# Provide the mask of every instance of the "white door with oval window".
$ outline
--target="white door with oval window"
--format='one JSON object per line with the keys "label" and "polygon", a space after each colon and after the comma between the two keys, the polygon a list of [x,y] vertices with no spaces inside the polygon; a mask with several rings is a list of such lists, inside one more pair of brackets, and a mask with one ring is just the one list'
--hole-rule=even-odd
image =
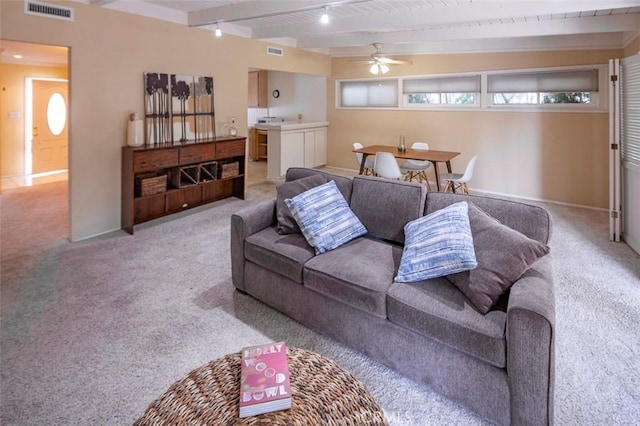
{"label": "white door with oval window", "polygon": [[68,105],[67,82],[61,81],[55,81],[33,80],[33,129],[32,152],[32,174],[68,169]]}

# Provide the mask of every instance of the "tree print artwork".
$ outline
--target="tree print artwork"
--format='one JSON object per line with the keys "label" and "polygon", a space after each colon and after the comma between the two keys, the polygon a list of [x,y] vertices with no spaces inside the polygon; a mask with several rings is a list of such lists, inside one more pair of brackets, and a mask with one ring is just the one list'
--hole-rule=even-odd
{"label": "tree print artwork", "polygon": [[[180,142],[184,142],[188,140],[187,129],[187,120],[188,110],[187,103],[191,97],[191,89],[190,87],[193,83],[193,77],[187,77],[183,76],[171,75],[172,97],[179,102],[180,133]],[[174,106],[174,116],[176,115]],[[174,134],[174,141],[176,138]]]}
{"label": "tree print artwork", "polygon": [[169,83],[168,74],[154,73],[146,73],[144,76],[145,92],[145,113],[147,132],[147,144],[171,142],[171,137],[170,127]]}
{"label": "tree print artwork", "polygon": [[146,140],[149,145],[178,142],[183,143],[194,140],[210,140],[216,137],[215,131],[214,92],[213,77],[196,77],[188,75],[153,73],[144,73],[145,95],[145,120],[147,135]]}
{"label": "tree print artwork", "polygon": [[214,98],[213,95],[213,77],[196,77],[194,80],[194,92],[196,119],[196,139],[209,139],[215,136]]}

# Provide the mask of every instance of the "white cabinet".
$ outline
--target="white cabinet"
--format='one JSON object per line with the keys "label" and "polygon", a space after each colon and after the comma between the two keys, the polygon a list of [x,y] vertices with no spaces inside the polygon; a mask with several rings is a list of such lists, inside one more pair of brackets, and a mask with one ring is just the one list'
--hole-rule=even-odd
{"label": "white cabinet", "polygon": [[326,164],[327,128],[328,123],[324,122],[314,123],[283,123],[263,125],[256,125],[256,128],[267,129],[269,145],[267,171],[267,177],[271,180],[285,175],[288,168],[293,167],[305,167],[309,168],[318,167]]}
{"label": "white cabinet", "polygon": [[315,129],[314,134],[314,156],[315,162],[313,167],[316,167],[326,165],[327,161],[327,128],[325,127]]}
{"label": "white cabinet", "polygon": [[280,175],[284,175],[289,167],[299,167],[305,164],[305,132],[299,131],[283,131],[281,134],[281,148]]}
{"label": "white cabinet", "polygon": [[318,167],[326,164],[326,127],[309,129],[304,132],[304,167],[312,168],[313,167]]}

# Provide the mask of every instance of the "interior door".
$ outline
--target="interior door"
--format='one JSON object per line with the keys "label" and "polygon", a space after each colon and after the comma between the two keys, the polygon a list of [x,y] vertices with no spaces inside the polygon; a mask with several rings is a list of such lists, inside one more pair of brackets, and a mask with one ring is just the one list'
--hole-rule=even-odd
{"label": "interior door", "polygon": [[609,61],[609,172],[609,232],[611,241],[620,241],[621,231],[621,213],[622,203],[621,198],[620,145],[621,123],[621,111],[620,70],[620,64],[619,59],[613,59]]}
{"label": "interior door", "polygon": [[68,169],[68,87],[66,81],[55,81],[33,80],[33,128],[32,151],[32,173],[39,173]]}
{"label": "interior door", "polygon": [[621,166],[620,170],[622,193],[622,239],[637,252],[640,253],[640,54],[622,60],[620,66],[621,108]]}

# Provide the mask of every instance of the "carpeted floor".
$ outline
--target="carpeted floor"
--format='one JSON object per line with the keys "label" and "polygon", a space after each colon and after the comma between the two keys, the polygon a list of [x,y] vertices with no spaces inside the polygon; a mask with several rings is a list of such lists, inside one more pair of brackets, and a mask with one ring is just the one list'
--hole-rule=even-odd
{"label": "carpeted floor", "polygon": [[[36,188],[4,191],[0,199],[1,276],[1,361],[0,425],[84,424],[130,424],[145,411],[148,404],[189,371],[223,355],[237,351],[243,346],[277,340],[318,353],[333,359],[360,379],[383,407],[391,425],[454,425],[485,424],[474,414],[353,351],[307,329],[248,296],[235,292],[230,280],[229,219],[232,213],[274,193],[272,184],[248,187],[247,200],[228,199],[137,227],[134,237],[119,231],[77,244],[68,242],[65,184],[48,184]],[[624,244],[609,243],[607,236],[607,217],[605,212],[546,204],[555,220],[551,245],[555,268],[557,333],[555,422],[560,425],[638,424],[640,408],[640,257]]]}

